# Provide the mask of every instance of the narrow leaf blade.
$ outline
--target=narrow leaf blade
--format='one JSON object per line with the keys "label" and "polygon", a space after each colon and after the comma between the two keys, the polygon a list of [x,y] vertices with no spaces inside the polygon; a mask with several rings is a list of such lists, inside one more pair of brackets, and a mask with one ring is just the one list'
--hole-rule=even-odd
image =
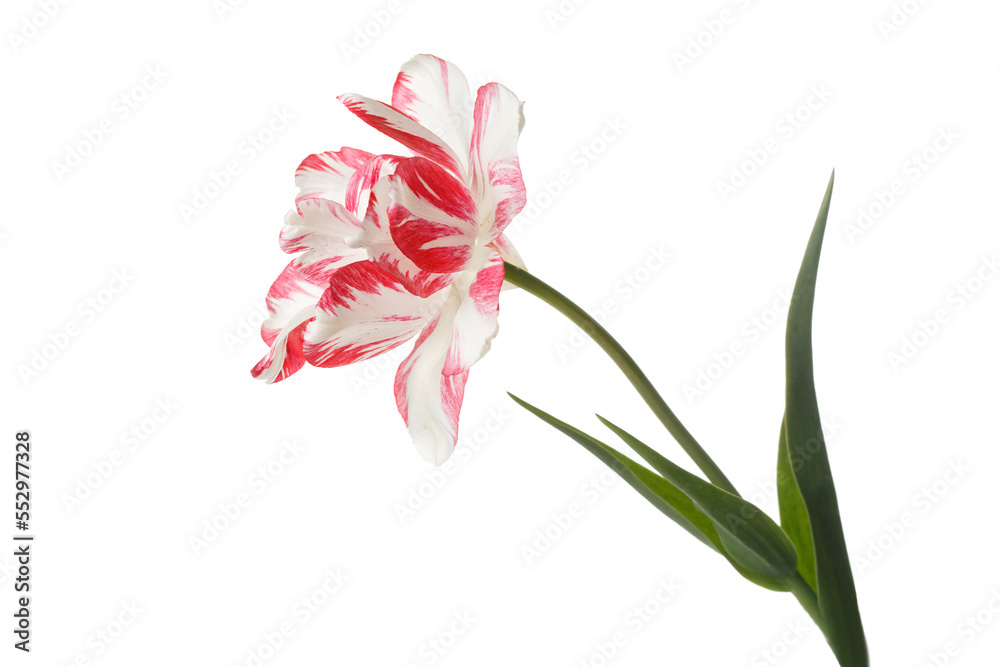
{"label": "narrow leaf blade", "polygon": [[[834,179],[832,175],[799,272],[789,310],[786,338],[786,412],[784,429],[786,456],[806,511],[815,551],[815,581],[819,607],[827,640],[842,665],[868,666],[867,649],[827,451],[823,436],[814,381],[812,345],[812,317],[819,260],[831,199]],[[783,501],[790,512],[794,512],[794,494],[786,494]]]}
{"label": "narrow leaf blade", "polygon": [[815,548],[806,507],[793,472],[791,458],[785,435],[785,422],[783,418],[779,438],[779,453],[777,471],[777,489],[781,524],[782,528],[795,546],[798,556],[797,570],[815,594],[817,588],[816,577]]}
{"label": "narrow leaf blade", "polygon": [[699,510],[695,506],[688,497],[667,481],[633,460],[585,433],[563,422],[512,394],[509,394],[514,401],[547,423],[576,441],[610,468],[658,509],[709,547],[720,553],[725,553],[720,538],[713,522]]}
{"label": "narrow leaf blade", "polygon": [[786,579],[795,572],[797,557],[793,544],[778,525],[765,513],[751,503],[712,484],[676,465],[626,431],[599,416],[600,420],[634,450],[668,481],[673,484],[690,498],[696,506],[714,522],[728,554],[743,567],[771,584],[770,589],[787,590]]}

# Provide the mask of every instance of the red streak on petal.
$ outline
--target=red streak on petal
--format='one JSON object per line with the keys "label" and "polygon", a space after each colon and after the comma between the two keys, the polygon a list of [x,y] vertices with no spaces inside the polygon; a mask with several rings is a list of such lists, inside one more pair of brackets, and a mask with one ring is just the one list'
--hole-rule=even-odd
{"label": "red streak on petal", "polygon": [[464,397],[464,391],[470,371],[467,370],[459,374],[442,376],[441,393],[442,404],[453,433],[458,433],[460,412]]}
{"label": "red streak on petal", "polygon": [[[281,370],[273,382],[278,382],[287,378],[302,368],[305,364],[305,358],[303,352],[303,336],[310,319],[296,327],[289,333],[283,344],[285,348],[285,357]],[[255,379],[271,366],[274,360],[275,352],[272,338],[272,349],[252,368],[251,373]]]}
{"label": "red streak on petal", "polygon": [[413,90],[410,86],[411,78],[408,74],[400,71],[394,84],[392,99],[393,106],[398,109],[404,112],[412,112],[412,105],[417,99]]}
{"label": "red streak on petal", "polygon": [[357,300],[355,297],[358,292],[370,294],[375,294],[385,291],[403,292],[402,286],[395,278],[385,272],[372,262],[364,260],[343,267],[333,272],[330,279],[330,286],[323,294],[318,304],[318,309],[329,312],[333,312],[341,308],[350,309]]}
{"label": "red streak on petal", "polygon": [[303,160],[295,172],[308,171],[332,171],[331,163],[342,165],[352,170],[357,169],[373,156],[372,154],[362,150],[346,147],[339,151],[310,155]]}
{"label": "red streak on petal", "polygon": [[498,311],[498,298],[504,277],[504,267],[502,262],[496,262],[485,267],[477,273],[475,280],[470,286],[469,293],[476,305],[478,311],[483,314],[489,314]]}
{"label": "red streak on petal", "polygon": [[[395,127],[390,119],[384,116],[369,112],[365,107],[365,103],[360,100],[351,99],[346,95],[339,98],[350,111],[377,130],[401,143],[417,153],[441,165],[456,174],[461,174],[462,170],[445,148],[439,143]],[[403,116],[415,123],[411,118],[401,111],[385,104],[386,108]]]}
{"label": "red streak on petal", "polygon": [[439,58],[434,57],[438,62],[441,72],[441,77],[444,88],[445,96],[446,99],[450,98],[448,70],[447,63],[443,60]]}
{"label": "red streak on petal", "polygon": [[399,164],[392,178],[394,182],[399,182],[416,197],[428,203],[451,217],[469,221],[470,227],[474,225],[473,221],[477,213],[477,204],[466,186],[446,170],[428,160],[417,158],[405,160]]}
{"label": "red streak on petal", "polygon": [[368,207],[371,190],[382,176],[391,172],[395,165],[406,158],[393,155],[379,155],[362,165],[351,177],[348,183],[345,199],[345,207],[359,216],[363,216]]}
{"label": "red streak on petal", "polygon": [[471,248],[467,245],[443,246],[426,248],[426,245],[442,238],[462,235],[461,231],[451,226],[420,218],[410,217],[409,211],[395,203],[388,210],[393,239],[400,250],[422,270],[433,273],[451,273],[461,270],[466,264],[471,254]]}
{"label": "red streak on petal", "polygon": [[345,366],[370,358],[395,347],[406,341],[394,339],[379,341],[354,346],[340,347],[325,345],[307,346],[310,363],[315,366],[327,368]]}
{"label": "red streak on petal", "polygon": [[399,258],[386,252],[382,252],[372,259],[384,270],[397,278],[407,291],[417,296],[427,297],[448,286],[455,277],[449,273],[441,274],[422,270],[409,264],[405,269],[401,267]]}

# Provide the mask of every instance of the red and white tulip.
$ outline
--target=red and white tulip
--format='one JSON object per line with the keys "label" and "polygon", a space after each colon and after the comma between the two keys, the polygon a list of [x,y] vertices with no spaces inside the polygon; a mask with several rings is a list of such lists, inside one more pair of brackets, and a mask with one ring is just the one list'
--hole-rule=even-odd
{"label": "red and white tulip", "polygon": [[515,146],[523,124],[522,104],[511,91],[494,82],[480,87],[474,100],[465,77],[452,63],[424,54],[404,64],[395,82],[390,105],[354,94],[339,98],[359,118],[411,151],[413,156],[377,155],[350,148],[309,156],[295,171],[299,194],[279,238],[283,251],[297,254],[268,292],[269,319],[262,325],[262,336],[272,349],[253,369],[254,376],[269,382],[282,381],[307,363],[323,367],[343,366],[377,356],[417,336],[413,350],[398,368],[394,386],[397,406],[422,457],[439,465],[448,459],[457,441],[459,414],[470,367],[486,353],[497,332],[498,299],[504,277],[504,260],[521,266],[520,256],[502,232],[527,201]]}

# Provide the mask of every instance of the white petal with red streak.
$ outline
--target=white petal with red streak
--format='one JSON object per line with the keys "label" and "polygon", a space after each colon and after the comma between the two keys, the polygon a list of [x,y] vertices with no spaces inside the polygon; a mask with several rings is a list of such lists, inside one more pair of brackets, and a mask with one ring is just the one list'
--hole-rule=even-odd
{"label": "white petal with red streak", "polygon": [[387,209],[390,201],[390,184],[387,179],[378,182],[373,190],[367,214],[362,225],[362,230],[356,242],[368,252],[369,258],[402,283],[413,294],[426,297],[439,291],[450,284],[453,278],[452,273],[436,273],[423,271],[398,248],[391,235]]}
{"label": "white petal with red streak", "polygon": [[454,319],[459,307],[460,295],[453,289],[447,291],[448,297],[438,317],[423,330],[411,353],[398,368],[394,386],[397,406],[418,451],[424,459],[440,466],[450,457],[457,441],[459,417],[468,371],[447,376],[442,372],[451,342]]}
{"label": "white petal with red streak", "polygon": [[[497,250],[504,261],[513,265],[523,270],[527,270],[526,266],[521,256],[507,236],[502,234],[488,245]],[[504,291],[516,288],[515,286],[505,281],[501,290]]]}
{"label": "white petal with red streak", "polygon": [[392,203],[388,208],[391,236],[397,247],[421,270],[436,273],[452,273],[464,269],[470,259],[479,229],[476,221],[479,209],[465,185],[442,168],[427,159],[417,157],[405,160],[398,165],[394,174],[390,178]]}
{"label": "white petal with red streak", "polygon": [[431,55],[418,55],[402,66],[393,88],[392,107],[404,113],[443,139],[456,155],[467,174],[472,122],[473,102],[468,82],[465,76],[454,64]]}
{"label": "white petal with red streak", "polygon": [[510,240],[505,234],[502,234],[495,239],[489,245],[497,250],[500,254],[504,261],[524,270],[527,270],[524,262],[518,251]]}
{"label": "white petal with red streak", "polygon": [[490,216],[481,222],[483,226],[483,237],[489,242],[496,238],[526,204],[526,191],[517,156],[517,143],[524,121],[521,102],[508,88],[496,83],[490,83],[479,88],[475,106],[471,144],[471,189],[482,209],[490,212]]}
{"label": "white petal with red streak", "polygon": [[305,326],[312,316],[313,306],[307,306],[292,318],[286,327],[280,330],[266,355],[251,369],[251,373],[254,378],[260,379],[270,384],[283,380],[295,373],[305,365],[305,360],[302,349]]}
{"label": "white petal with red streak", "polygon": [[314,308],[326,288],[326,283],[320,275],[313,278],[301,269],[297,261],[293,260],[286,267],[272,285],[266,299],[269,316],[262,324],[261,336],[270,347],[269,353],[251,370],[252,375],[269,383],[283,380],[301,368],[305,362],[302,347],[302,335],[307,323],[313,316]]}
{"label": "white petal with red streak", "polygon": [[362,220],[366,217],[367,211],[370,204],[372,191],[377,184],[383,181],[388,182],[388,178],[394,171],[398,163],[408,158],[392,155],[378,155],[357,170],[351,178],[348,184],[344,202],[346,208],[350,211],[355,212],[358,218]]}
{"label": "white petal with red streak", "polygon": [[303,270],[311,276],[328,273],[337,268],[365,258],[365,251],[347,246],[347,239],[355,236],[360,232],[361,222],[343,206],[336,202],[318,198],[307,198],[300,203],[297,210],[289,211],[285,219],[285,225],[279,236],[279,245],[286,253],[302,253],[296,260]]}
{"label": "white petal with red streak", "polygon": [[464,163],[444,140],[403,113],[383,103],[355,94],[347,94],[338,98],[350,111],[374,128],[397,141],[416,153],[434,161],[463,179],[466,173],[462,165]]}
{"label": "white petal with red streak", "polygon": [[309,364],[324,367],[343,366],[370,358],[392,349],[416,335],[430,322],[440,309],[446,294],[426,299],[412,295],[394,278],[369,261],[360,261],[342,268],[333,273],[329,286],[316,306],[315,318],[307,325],[304,340],[304,355]]}
{"label": "white petal with red streak", "polygon": [[311,155],[301,162],[295,173],[295,182],[299,190],[296,202],[308,197],[319,197],[343,203],[348,183],[355,171],[374,156],[366,151],[345,147],[340,150]]}
{"label": "white petal with red streak", "polygon": [[460,303],[455,315],[451,341],[443,372],[448,376],[466,371],[487,353],[498,330],[499,295],[503,281],[504,271],[503,260],[496,250],[482,246],[476,252],[470,267],[455,279],[451,289],[459,294]]}

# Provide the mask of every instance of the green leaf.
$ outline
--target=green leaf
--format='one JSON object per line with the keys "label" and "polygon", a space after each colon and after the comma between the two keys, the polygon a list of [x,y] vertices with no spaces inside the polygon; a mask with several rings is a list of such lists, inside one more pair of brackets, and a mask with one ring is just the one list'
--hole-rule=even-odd
{"label": "green leaf", "polygon": [[658,509],[702,542],[719,553],[724,553],[722,543],[712,521],[694,506],[690,499],[673,485],[623,454],[541,410],[510,393],[511,398],[523,407],[580,444],[610,468]]}
{"label": "green leaf", "polygon": [[797,569],[814,594],[817,588],[816,577],[815,551],[806,507],[793,474],[785,436],[785,422],[783,418],[779,439],[779,455],[777,471],[777,487],[781,524],[782,528],[794,544],[798,554]]}
{"label": "green leaf", "polygon": [[778,470],[788,472],[795,483],[782,484],[779,496],[783,524],[805,554],[811,544],[814,550],[814,581],[808,565],[800,572],[810,585],[815,587],[824,634],[842,666],[863,667],[868,665],[867,649],[826,446],[823,436],[814,382],[812,346],[812,318],[819,259],[831,200],[834,179],[832,174],[799,272],[789,310],[786,337],[786,409]]}
{"label": "green leaf", "polygon": [[[789,590],[784,580],[777,580],[770,574],[774,568],[763,568],[763,575],[759,566],[760,558],[755,555],[749,555],[741,545],[735,544],[728,524],[724,524],[726,535],[722,536],[719,524],[699,508],[691,498],[674,484],[611,447],[511,394],[517,403],[580,444],[604,463],[635,489],[653,505],[708,546],[726,558],[740,574],[751,581],[771,590]],[[794,549],[792,549],[791,560],[785,570],[794,568]],[[741,555],[739,559],[731,555],[732,550]]]}
{"label": "green leaf", "polygon": [[795,547],[779,526],[765,513],[753,504],[710,483],[676,465],[630,434],[602,417],[597,417],[666,479],[691,499],[695,506],[714,522],[727,554],[742,567],[756,575],[755,582],[761,579],[771,584],[772,590],[788,590],[787,580],[795,573],[797,558]]}

